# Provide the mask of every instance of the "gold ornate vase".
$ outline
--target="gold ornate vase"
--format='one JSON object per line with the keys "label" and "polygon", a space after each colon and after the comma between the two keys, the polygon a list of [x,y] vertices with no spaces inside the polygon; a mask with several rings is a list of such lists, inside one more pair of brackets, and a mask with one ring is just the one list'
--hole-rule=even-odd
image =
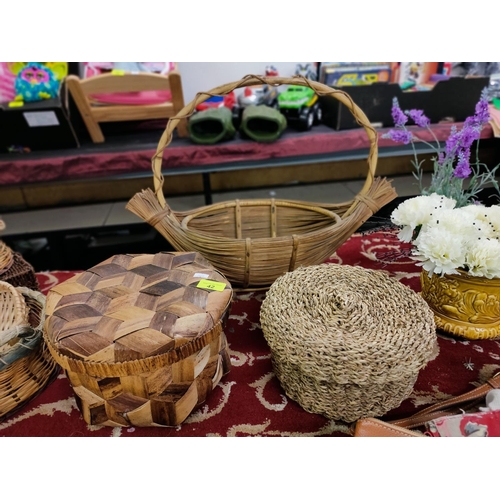
{"label": "gold ornate vase", "polygon": [[434,314],[437,327],[450,334],[464,338],[477,340],[482,339],[500,339],[500,279],[496,278],[491,279],[471,276],[461,271],[457,274],[440,276],[435,274],[431,277],[423,270],[421,274],[422,297],[426,300]]}

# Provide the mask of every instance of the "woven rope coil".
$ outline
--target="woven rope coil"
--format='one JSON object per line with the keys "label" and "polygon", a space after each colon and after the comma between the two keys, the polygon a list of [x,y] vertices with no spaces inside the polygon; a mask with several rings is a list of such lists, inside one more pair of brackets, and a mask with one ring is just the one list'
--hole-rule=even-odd
{"label": "woven rope coil", "polygon": [[262,305],[260,315],[262,330],[271,350],[274,370],[286,394],[308,411],[322,414],[330,418],[351,422],[364,417],[379,416],[396,407],[410,394],[419,372],[437,353],[437,344],[433,314],[423,299],[407,287],[383,273],[358,267],[332,264],[325,264],[297,269],[281,277],[271,286]]}

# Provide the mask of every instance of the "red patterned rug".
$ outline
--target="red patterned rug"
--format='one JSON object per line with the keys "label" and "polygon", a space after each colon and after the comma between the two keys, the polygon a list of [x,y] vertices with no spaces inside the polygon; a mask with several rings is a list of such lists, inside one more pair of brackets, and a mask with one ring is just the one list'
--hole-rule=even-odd
{"label": "red patterned rug", "polygon": [[[259,325],[259,310],[265,293],[238,293],[226,329],[232,364],[231,370],[210,395],[203,407],[196,411],[180,426],[173,428],[117,428],[86,425],[76,406],[72,390],[65,375],[61,373],[44,391],[14,415],[0,423],[0,436],[100,436],[143,437],[240,436],[349,436],[346,423],[333,421],[320,415],[308,413],[286,396],[272,370],[270,352]],[[412,393],[399,407],[387,414],[395,418],[406,416],[436,401],[443,400],[471,389],[491,376],[500,369],[500,342],[487,340],[475,341],[458,340],[439,334],[440,354],[421,371]],[[381,270],[388,273],[416,291],[420,290],[419,269],[408,257],[394,233],[378,232],[370,234],[352,236],[329,261]],[[52,286],[73,276],[73,272],[58,271],[37,274],[42,290],[46,293]]]}

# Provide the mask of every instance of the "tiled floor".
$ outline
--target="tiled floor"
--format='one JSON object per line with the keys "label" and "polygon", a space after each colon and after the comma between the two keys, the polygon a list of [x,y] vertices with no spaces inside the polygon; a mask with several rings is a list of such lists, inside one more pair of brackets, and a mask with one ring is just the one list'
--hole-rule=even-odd
{"label": "tiled floor", "polygon": [[[7,227],[1,236],[30,235],[69,229],[82,229],[134,224],[144,222],[125,208],[127,201],[60,208],[52,208],[33,211],[8,213],[2,216]],[[301,185],[233,192],[217,193],[213,194],[213,203],[236,199],[276,198],[318,202],[337,203],[351,200],[362,188],[364,180],[354,181]],[[205,205],[203,195],[196,196],[177,197],[166,200],[174,211],[184,211]],[[392,179],[396,191],[400,197],[415,195],[419,192],[417,182],[413,176],[399,176]]]}

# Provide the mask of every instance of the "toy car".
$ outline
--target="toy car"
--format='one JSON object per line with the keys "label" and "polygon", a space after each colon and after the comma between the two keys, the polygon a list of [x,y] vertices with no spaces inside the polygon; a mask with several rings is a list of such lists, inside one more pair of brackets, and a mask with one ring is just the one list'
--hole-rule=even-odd
{"label": "toy car", "polygon": [[297,85],[290,85],[287,89],[279,95],[278,102],[280,112],[285,116],[291,125],[295,125],[298,129],[306,131],[311,129],[313,125],[321,123],[322,117],[322,111],[319,103],[317,94],[311,88]]}
{"label": "toy car", "polygon": [[265,105],[276,108],[278,107],[278,93],[277,88],[267,85],[263,85],[259,86],[246,87],[243,92],[243,93],[238,96],[238,105],[243,108],[244,108],[250,105]]}
{"label": "toy car", "polygon": [[214,108],[218,108],[223,106],[227,107],[232,110],[236,102],[236,97],[234,91],[226,95],[222,96],[214,96],[201,103],[196,106],[196,111],[203,111],[207,109]]}
{"label": "toy car", "polygon": [[256,86],[246,87],[243,92],[238,97],[238,102],[233,109],[233,122],[238,125],[241,121],[242,114],[245,108],[251,105],[265,105],[273,108],[278,109],[278,91],[276,88],[269,85],[258,85]]}

